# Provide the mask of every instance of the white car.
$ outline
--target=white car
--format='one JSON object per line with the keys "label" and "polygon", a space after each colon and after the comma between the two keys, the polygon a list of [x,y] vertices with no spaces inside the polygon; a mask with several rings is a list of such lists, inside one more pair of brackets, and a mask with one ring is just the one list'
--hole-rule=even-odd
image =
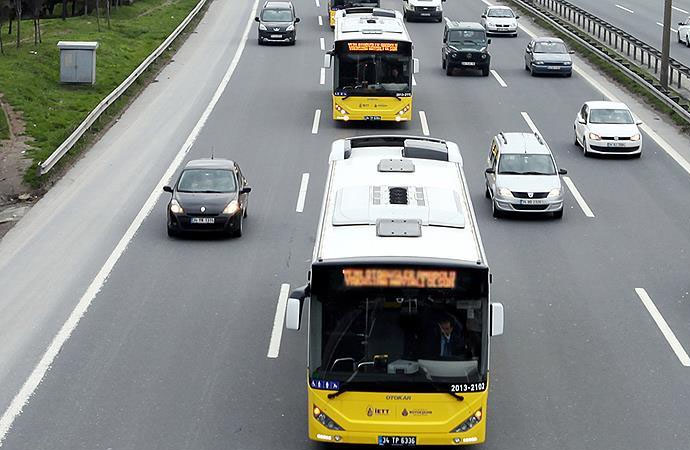
{"label": "white car", "polygon": [[683,43],[690,48],[690,16],[684,22],[680,22],[677,30],[678,36],[678,42]]}
{"label": "white car", "polygon": [[429,20],[441,22],[443,18],[443,10],[442,3],[446,0],[403,0],[402,2],[404,19],[408,21],[415,20]]}
{"label": "white car", "polygon": [[591,101],[585,103],[577,114],[574,124],[574,141],[576,146],[582,146],[585,157],[594,154],[625,155],[637,157],[641,156],[642,148],[642,135],[638,126],[642,123],[630,110],[624,103],[605,101]]}
{"label": "white car", "polygon": [[517,20],[518,18],[510,7],[504,6],[488,6],[482,15],[480,23],[485,29],[488,34],[509,34],[516,38],[518,31],[518,24]]}

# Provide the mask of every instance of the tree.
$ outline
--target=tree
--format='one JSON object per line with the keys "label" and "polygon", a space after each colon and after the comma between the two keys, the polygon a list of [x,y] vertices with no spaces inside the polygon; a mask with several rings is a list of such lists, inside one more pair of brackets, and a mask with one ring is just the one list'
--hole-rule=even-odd
{"label": "tree", "polygon": [[10,0],[0,0],[0,54],[4,55],[4,48],[2,38],[2,24],[10,18],[11,10]]}
{"label": "tree", "polygon": [[37,45],[42,41],[41,37],[40,20],[40,15],[44,5],[45,0],[28,0],[29,6],[31,9],[33,21],[34,29],[34,44]]}
{"label": "tree", "polygon": [[14,0],[15,8],[15,16],[17,24],[16,29],[17,27],[17,32],[16,45],[18,49],[20,46],[21,32],[20,34],[21,28],[22,6],[22,1],[20,0]]}
{"label": "tree", "polygon": [[111,0],[105,0],[106,4],[106,13],[107,23],[108,29],[111,29],[110,16],[111,4]]}

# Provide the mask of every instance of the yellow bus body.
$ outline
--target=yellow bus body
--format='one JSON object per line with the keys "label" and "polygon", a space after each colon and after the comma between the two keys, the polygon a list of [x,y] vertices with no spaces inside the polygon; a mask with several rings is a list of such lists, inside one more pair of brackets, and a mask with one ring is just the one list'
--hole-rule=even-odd
{"label": "yellow bus body", "polygon": [[336,10],[332,9],[329,8],[329,19],[330,27],[333,28],[335,27],[335,18]]}
{"label": "yellow bus body", "polygon": [[353,120],[357,121],[366,120],[397,121],[397,122],[408,121],[412,120],[412,97],[382,97],[354,96],[346,97],[333,95],[333,120]]}
{"label": "yellow bus body", "polygon": [[[376,445],[380,436],[415,436],[417,446],[432,445],[462,445],[477,444],[485,442],[488,387],[487,379],[487,390],[475,393],[463,393],[464,400],[460,401],[445,393],[403,393],[359,392],[348,391],[331,400],[327,397],[332,391],[312,389],[308,384],[308,424],[309,438],[313,441],[352,444],[363,444]],[[345,430],[341,431],[331,430],[316,420],[313,414],[314,407],[318,408]],[[480,422],[466,432],[450,433],[481,408],[482,414]]]}

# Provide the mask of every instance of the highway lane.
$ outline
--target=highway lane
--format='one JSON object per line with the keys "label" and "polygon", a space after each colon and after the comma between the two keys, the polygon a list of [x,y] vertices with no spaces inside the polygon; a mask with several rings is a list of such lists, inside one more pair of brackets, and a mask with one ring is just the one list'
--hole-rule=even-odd
{"label": "highway lane", "polygon": [[[687,440],[687,368],[681,367],[632,290],[645,286],[682,342],[690,348],[687,309],[676,301],[687,280],[688,199],[682,197],[690,179],[650,140],[641,161],[585,159],[571,144],[572,119],[581,102],[598,94],[576,74],[572,79],[530,78],[522,69],[520,57],[527,38],[493,40],[494,67],[509,87],[503,89],[493,77],[445,76],[439,67],[440,24],[409,24],[422,65],[415,93],[415,110],[425,110],[431,134],[459,141],[495,280],[493,294],[507,305],[507,335],[494,341],[488,448],[580,448],[588,444],[603,448],[681,448]],[[304,379],[305,333],[284,332],[278,359],[266,358],[280,284],[304,282],[320,203],[330,142],[337,137],[376,132],[372,127],[332,124],[327,85],[319,85],[320,37],[331,39],[330,31],[318,25],[314,3],[304,0],[296,3],[302,20],[297,47],[257,47],[252,38],[229,86],[187,157],[203,157],[214,147],[217,156],[237,158],[254,187],[245,236],[238,240],[170,240],[165,236],[162,199],[146,221],[5,442],[7,449],[66,448],[232,448],[245,449],[317,447],[306,442]],[[499,130],[530,131],[520,112],[528,113],[597,216],[586,218],[570,195],[564,220],[494,220],[483,194],[483,168],[490,138]],[[448,14],[479,18],[482,3],[446,4]],[[311,174],[303,213],[294,212],[303,172]],[[391,132],[421,133],[421,124],[417,121],[402,127],[384,127]],[[317,134],[311,134],[315,109],[323,110]]]}
{"label": "highway lane", "polygon": [[[574,4],[624,30],[661,51],[663,30],[659,23],[663,23],[664,1],[632,0],[614,0],[605,2],[594,0],[569,0]],[[674,0],[673,5],[671,26],[673,30],[677,29],[678,23],[683,21],[690,16],[690,3],[686,0]],[[677,34],[671,30],[671,56],[686,65],[690,66],[690,48],[678,43]]]}

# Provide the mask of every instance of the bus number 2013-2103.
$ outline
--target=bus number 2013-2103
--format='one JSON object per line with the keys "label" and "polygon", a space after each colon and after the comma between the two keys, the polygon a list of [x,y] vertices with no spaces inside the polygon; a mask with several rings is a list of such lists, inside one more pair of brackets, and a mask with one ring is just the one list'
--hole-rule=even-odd
{"label": "bus number 2013-2103", "polygon": [[480,392],[486,390],[486,383],[481,382],[479,383],[474,383],[452,384],[450,386],[450,391],[454,393]]}

